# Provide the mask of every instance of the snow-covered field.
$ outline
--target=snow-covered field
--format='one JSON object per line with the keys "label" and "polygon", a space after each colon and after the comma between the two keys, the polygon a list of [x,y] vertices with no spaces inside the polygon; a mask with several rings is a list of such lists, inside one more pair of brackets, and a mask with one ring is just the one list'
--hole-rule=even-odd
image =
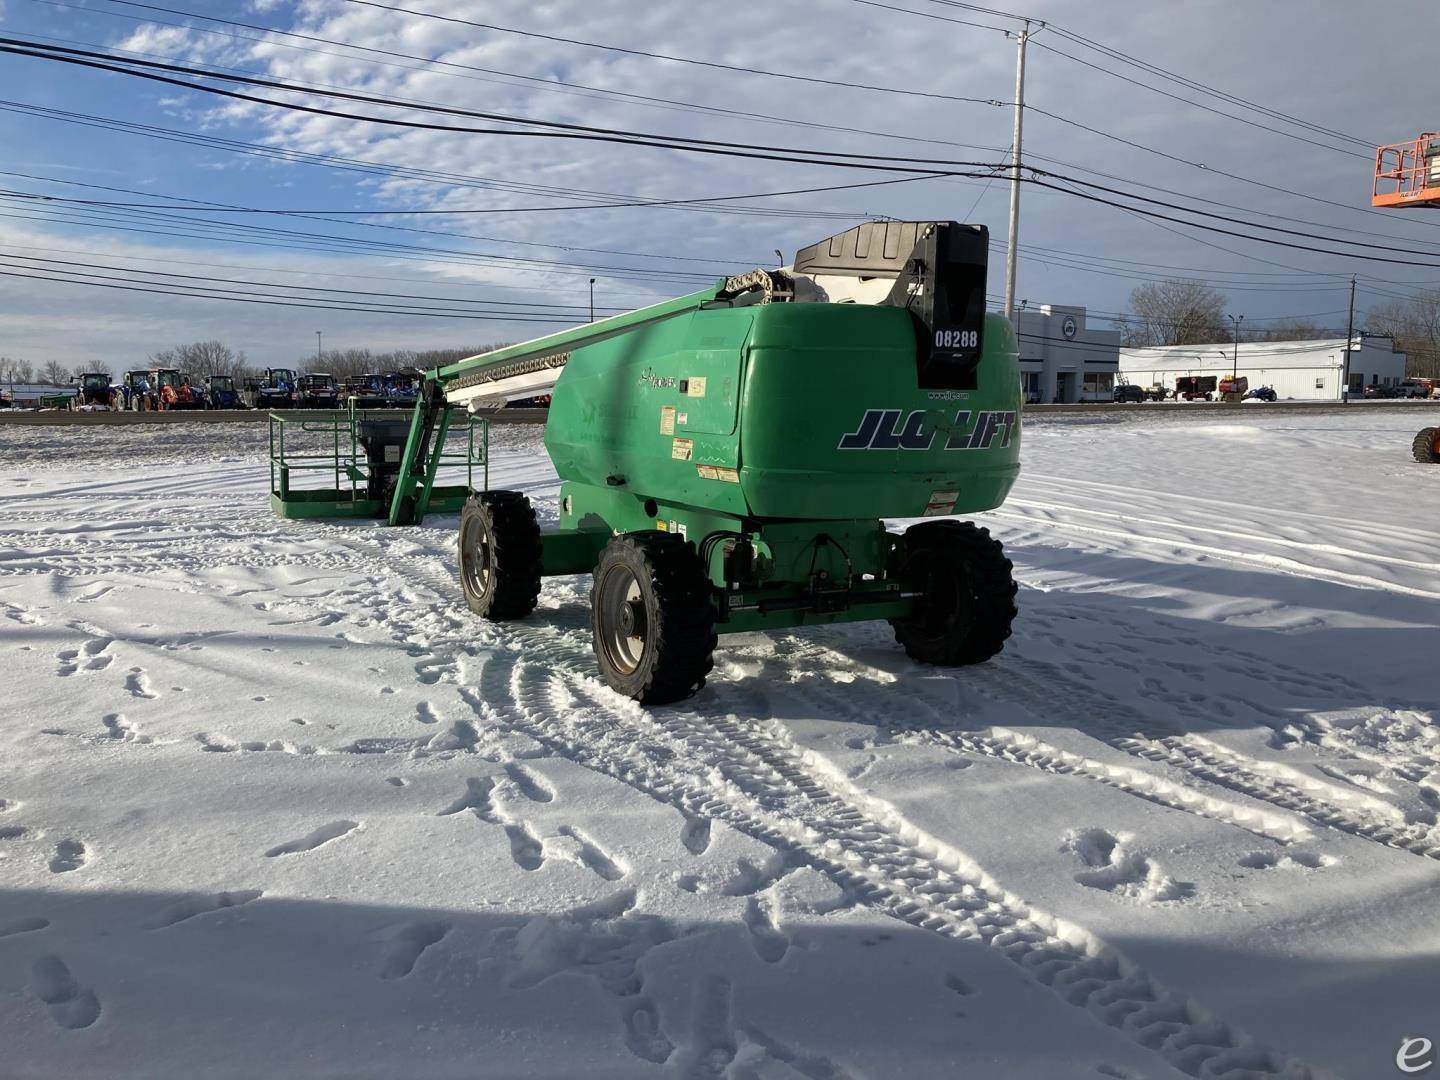
{"label": "snow-covered field", "polygon": [[[1440,633],[1440,471],[1407,460],[1419,412],[1298,415],[1249,408],[1232,420],[1148,411],[1028,423],[1022,483],[987,523],[1007,544],[1021,582],[1018,631],[999,660],[951,673],[912,666],[882,624],[724,638],[710,685],[685,706],[645,712],[594,679],[583,578],[550,580],[533,619],[501,628],[470,616],[453,575],[453,517],[412,529],[277,521],[267,507],[263,430],[243,428],[0,429],[0,1077],[494,1077],[963,1078],[1390,1077],[1402,1037],[1440,1038]],[[498,429],[493,487],[523,487],[553,517],[555,484],[534,429]]]}

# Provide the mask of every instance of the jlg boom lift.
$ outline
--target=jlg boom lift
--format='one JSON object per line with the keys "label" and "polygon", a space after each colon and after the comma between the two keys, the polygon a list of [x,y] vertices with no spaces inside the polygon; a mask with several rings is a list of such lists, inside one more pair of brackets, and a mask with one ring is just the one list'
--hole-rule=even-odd
{"label": "jlg boom lift", "polygon": [[[946,222],[872,222],[800,250],[791,267],[742,273],[699,292],[427,371],[407,432],[383,437],[380,421],[357,420],[369,462],[394,461],[382,486],[390,524],[417,523],[427,510],[453,507],[457,491],[435,485],[454,413],[552,392],[544,444],[562,482],[557,527],[542,530],[528,498],[521,492],[480,490],[463,500],[459,529],[459,575],[466,600],[476,615],[493,620],[522,619],[534,610],[543,576],[593,573],[591,631],[600,671],[613,689],[646,703],[675,701],[701,688],[719,633],[887,618],[908,654],[924,662],[947,665],[982,662],[1001,650],[1016,612],[1011,564],[988,531],[953,517],[1000,506],[1019,472],[1020,395],[1015,337],[1006,318],[985,311],[988,236],[984,227]],[[279,513],[316,514],[316,495],[275,491]],[[883,519],[935,518],[894,532]],[[356,499],[348,513],[381,504]]]}

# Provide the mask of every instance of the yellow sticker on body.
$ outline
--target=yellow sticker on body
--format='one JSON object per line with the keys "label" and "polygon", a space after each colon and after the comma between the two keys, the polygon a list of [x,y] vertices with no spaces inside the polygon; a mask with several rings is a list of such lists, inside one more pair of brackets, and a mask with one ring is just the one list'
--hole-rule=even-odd
{"label": "yellow sticker on body", "polygon": [[687,390],[688,396],[697,397],[704,397],[706,393],[706,385],[707,381],[706,377],[689,377]]}
{"label": "yellow sticker on body", "polygon": [[660,411],[660,434],[669,436],[673,436],[675,430],[676,416],[676,409],[672,406],[663,406]]}
{"label": "yellow sticker on body", "polygon": [[693,448],[693,440],[686,438],[675,438],[672,443],[672,458],[677,460],[688,461],[691,459]]}

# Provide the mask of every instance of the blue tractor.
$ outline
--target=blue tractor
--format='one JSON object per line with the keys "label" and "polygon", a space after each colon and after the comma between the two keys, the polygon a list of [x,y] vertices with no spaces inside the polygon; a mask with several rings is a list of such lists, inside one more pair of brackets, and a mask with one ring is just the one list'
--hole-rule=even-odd
{"label": "blue tractor", "polygon": [[240,392],[236,389],[233,376],[213,374],[207,377],[206,384],[209,409],[243,409],[247,407],[241,397]]}

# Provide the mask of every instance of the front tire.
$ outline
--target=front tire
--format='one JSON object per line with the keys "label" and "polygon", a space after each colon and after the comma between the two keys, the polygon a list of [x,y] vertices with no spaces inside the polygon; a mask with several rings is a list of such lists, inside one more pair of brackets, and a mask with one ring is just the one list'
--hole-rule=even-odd
{"label": "front tire", "polygon": [[1412,445],[1413,458],[1418,462],[1432,464],[1440,463],[1440,427],[1429,427],[1423,429],[1416,435]]}
{"label": "front tire", "polygon": [[910,617],[890,620],[897,640],[914,660],[929,664],[951,666],[982,663],[1000,652],[1011,634],[1011,625],[1017,613],[1012,565],[1001,545],[987,530],[968,522],[944,521],[915,525],[904,533],[900,576],[923,593]]}
{"label": "front tire", "polygon": [[601,553],[591,591],[593,644],[600,670],[607,684],[620,693],[650,706],[683,700],[702,688],[713,665],[713,652],[717,642],[711,584],[692,545],[679,535],[657,532],[637,532],[614,537]]}
{"label": "front tire", "polygon": [[539,597],[542,565],[540,531],[535,513],[526,495],[512,491],[489,491],[473,494],[462,509],[459,531],[459,561],[460,577],[467,604],[474,613],[494,622],[523,618],[532,612]]}

